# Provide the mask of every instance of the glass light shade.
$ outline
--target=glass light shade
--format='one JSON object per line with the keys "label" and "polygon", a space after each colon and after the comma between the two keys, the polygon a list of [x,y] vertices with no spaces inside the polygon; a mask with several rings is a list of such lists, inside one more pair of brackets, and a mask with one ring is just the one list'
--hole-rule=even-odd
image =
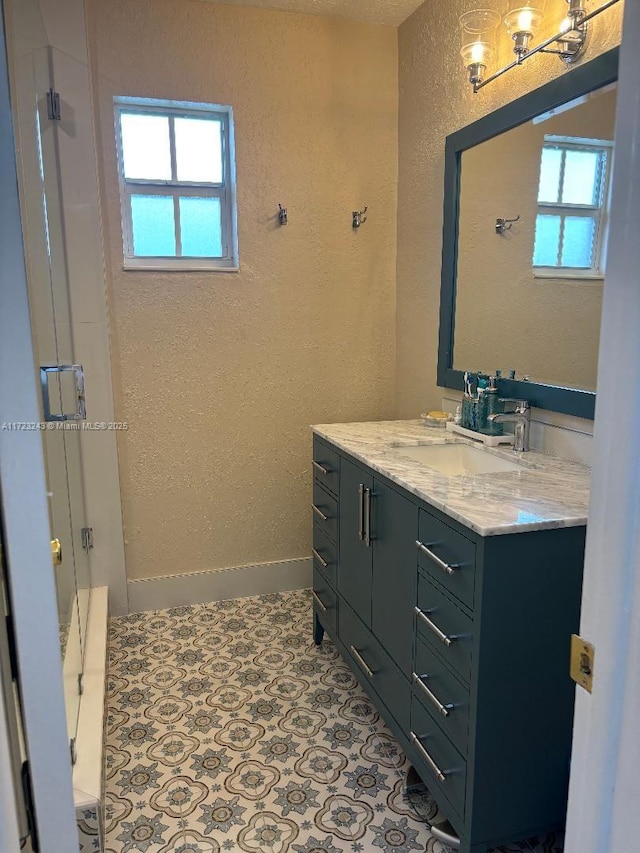
{"label": "glass light shade", "polygon": [[525,33],[532,37],[535,35],[543,19],[546,0],[533,0],[523,5],[520,0],[516,0],[511,5],[512,7],[505,17],[504,22],[510,36],[514,37],[520,34]]}
{"label": "glass light shade", "polygon": [[475,41],[462,47],[461,54],[465,65],[468,69],[472,65],[478,64],[487,67],[495,54],[495,48],[492,44],[482,41]]}
{"label": "glass light shade", "polygon": [[462,46],[461,53],[465,66],[469,70],[471,82],[476,83],[481,82],[485,70],[495,54],[496,29],[500,21],[500,16],[495,11],[488,9],[479,9],[468,12],[460,17],[460,23],[462,34]]}

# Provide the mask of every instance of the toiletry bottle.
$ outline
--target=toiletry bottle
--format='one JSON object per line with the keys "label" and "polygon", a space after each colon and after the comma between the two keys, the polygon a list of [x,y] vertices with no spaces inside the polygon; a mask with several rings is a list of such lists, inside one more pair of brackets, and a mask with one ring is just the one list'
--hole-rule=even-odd
{"label": "toiletry bottle", "polygon": [[500,397],[497,385],[497,380],[498,376],[489,378],[489,386],[484,395],[486,401],[485,410],[485,417],[482,432],[488,435],[503,435],[503,424],[493,424],[488,418],[492,415],[502,412],[503,406],[500,402]]}
{"label": "toiletry bottle", "polygon": [[479,372],[477,373],[477,395],[472,413],[472,430],[482,432],[486,420],[486,392],[489,386],[489,377]]}
{"label": "toiletry bottle", "polygon": [[478,432],[482,432],[483,425],[486,421],[486,388],[479,386],[477,399],[475,402],[473,413],[473,424],[472,429]]}
{"label": "toiletry bottle", "polygon": [[471,383],[472,381],[469,373],[465,371],[464,378],[464,392],[462,402],[461,423],[462,427],[469,429],[471,426],[471,409],[473,398]]}

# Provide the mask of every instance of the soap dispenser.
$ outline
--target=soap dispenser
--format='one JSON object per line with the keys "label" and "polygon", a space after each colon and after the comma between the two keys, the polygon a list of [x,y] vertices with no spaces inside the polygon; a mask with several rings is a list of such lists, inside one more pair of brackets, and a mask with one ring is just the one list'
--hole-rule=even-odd
{"label": "soap dispenser", "polygon": [[484,400],[483,413],[481,430],[484,434],[491,435],[503,435],[503,425],[494,423],[490,420],[490,416],[502,412],[503,407],[500,401],[500,397],[497,385],[497,376],[493,376],[489,378],[489,385],[484,394]]}

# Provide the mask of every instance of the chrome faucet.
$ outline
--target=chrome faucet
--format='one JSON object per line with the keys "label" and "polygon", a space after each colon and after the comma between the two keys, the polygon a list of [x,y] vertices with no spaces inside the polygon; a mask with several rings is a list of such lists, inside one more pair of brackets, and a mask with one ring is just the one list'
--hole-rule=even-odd
{"label": "chrome faucet", "polygon": [[531,411],[529,402],[525,400],[501,399],[500,402],[514,404],[515,408],[513,411],[489,415],[488,420],[495,424],[504,423],[514,423],[514,443],[513,448],[514,452],[524,452],[529,450],[529,440]]}

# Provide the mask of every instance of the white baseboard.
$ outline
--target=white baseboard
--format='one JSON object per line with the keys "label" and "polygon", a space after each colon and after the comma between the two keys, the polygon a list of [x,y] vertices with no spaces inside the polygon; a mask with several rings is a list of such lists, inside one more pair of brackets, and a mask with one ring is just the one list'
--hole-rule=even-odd
{"label": "white baseboard", "polygon": [[307,588],[312,585],[312,558],[300,558],[290,560],[169,576],[128,581],[129,612],[133,613],[201,603]]}

